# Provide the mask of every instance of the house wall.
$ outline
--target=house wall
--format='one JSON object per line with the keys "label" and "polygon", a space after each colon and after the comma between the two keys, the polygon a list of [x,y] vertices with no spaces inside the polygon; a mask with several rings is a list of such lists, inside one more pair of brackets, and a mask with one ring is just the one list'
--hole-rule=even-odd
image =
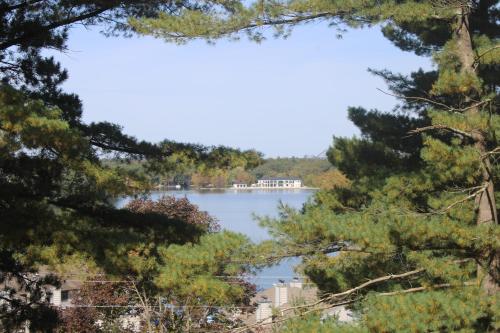
{"label": "house wall", "polygon": [[279,283],[274,285],[275,297],[274,306],[278,307],[288,302],[288,288],[286,284]]}
{"label": "house wall", "polygon": [[272,307],[271,302],[259,302],[258,305],[256,312],[256,322],[269,323],[273,322],[272,321]]}
{"label": "house wall", "polygon": [[61,304],[61,289],[57,289],[54,287],[50,287],[48,291],[52,294],[50,299],[50,303],[55,306],[60,306]]}
{"label": "house wall", "polygon": [[299,280],[294,280],[289,283],[289,284],[291,288],[297,288],[302,289],[303,285],[303,283]]}

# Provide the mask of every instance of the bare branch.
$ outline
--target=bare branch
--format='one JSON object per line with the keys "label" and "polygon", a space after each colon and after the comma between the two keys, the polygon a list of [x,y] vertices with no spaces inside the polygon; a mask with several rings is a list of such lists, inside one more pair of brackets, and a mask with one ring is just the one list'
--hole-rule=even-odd
{"label": "bare branch", "polygon": [[[278,324],[287,321],[305,316],[312,313],[329,309],[339,306],[351,304],[362,299],[358,298],[325,305],[325,306],[313,308],[307,311],[289,316],[270,322],[260,321],[251,325],[248,325],[227,331],[225,332],[231,332],[236,333],[243,332],[251,328],[259,327]],[[448,284],[450,283],[418,287],[397,291],[392,292],[378,293],[377,296],[385,296],[387,297],[405,294],[420,292],[427,290],[440,289],[456,287],[469,286],[476,285],[476,282],[466,282],[460,285]],[[307,305],[284,309],[282,311],[294,310],[307,307]],[[316,302],[308,306],[312,307],[320,303]],[[400,275],[400,276],[412,273],[416,271],[412,271]]]}
{"label": "bare branch", "polygon": [[302,317],[312,313],[325,310],[338,306],[346,305],[354,303],[354,300],[348,300],[350,301],[345,301],[333,304],[329,304],[323,307],[315,308],[309,310],[295,315],[283,318],[270,322],[265,322],[266,319],[263,320],[250,325],[239,327],[225,331],[223,333],[230,332],[237,333],[246,331],[252,328],[278,324],[284,322],[289,321],[289,320]]}
{"label": "bare branch", "polygon": [[488,152],[484,153],[481,157],[483,159],[491,155],[498,154],[500,154],[500,147],[496,147],[496,148]]}
{"label": "bare branch", "polygon": [[418,96],[410,97],[402,95],[392,94],[383,90],[379,88],[375,88],[384,94],[394,97],[402,99],[417,100],[423,101],[432,104],[440,106],[445,108],[451,111],[453,110],[453,108],[443,103],[435,101],[431,99],[423,97],[416,97]]}
{"label": "bare branch", "polygon": [[484,192],[488,187],[488,182],[486,182],[486,183],[478,187],[477,186],[478,190],[477,190],[471,194],[459,200],[454,202],[445,208],[439,211],[438,213],[445,213],[454,207],[469,200],[476,198],[476,197]]}
{"label": "bare branch", "polygon": [[141,304],[144,311],[144,318],[147,324],[148,328],[148,332],[152,332],[151,319],[151,313],[150,315],[151,310],[149,305],[146,303],[148,303],[145,291],[142,296],[134,280],[130,280],[130,284],[132,285],[133,289],[133,290],[136,294]]}
{"label": "bare branch", "polygon": [[460,286],[468,286],[477,285],[477,282],[471,282],[466,282],[461,285],[456,285],[450,284],[448,283],[435,285],[426,287],[426,286],[407,289],[398,291],[381,293],[377,294],[377,296],[394,296],[398,295],[411,293],[423,291],[433,289],[440,289],[453,287]]}
{"label": "bare branch", "polygon": [[473,64],[473,68],[475,68],[479,65],[480,61],[480,59],[486,55],[487,54],[495,50],[500,48],[500,45],[495,45],[497,46],[492,47],[489,49],[478,55],[475,60]]}
{"label": "bare branch", "polygon": [[324,299],[326,300],[330,300],[334,299],[348,296],[354,293],[373,285],[392,280],[400,279],[416,275],[424,272],[426,270],[423,268],[418,269],[399,274],[393,274],[385,276],[370,280],[358,286],[343,292],[335,294],[330,295]]}
{"label": "bare branch", "polygon": [[493,100],[489,99],[482,101],[476,102],[475,104],[468,106],[464,108],[455,108],[451,106],[445,104],[428,98],[415,96],[408,96],[392,94],[381,89],[377,88],[377,90],[387,95],[398,98],[402,99],[413,100],[418,100],[431,104],[445,108],[447,111],[452,112],[459,112],[461,113],[471,109],[479,107],[492,101]]}
{"label": "bare branch", "polygon": [[444,130],[472,139],[474,139],[474,136],[470,133],[465,132],[461,130],[450,127],[445,125],[439,124],[435,125],[433,125],[419,128],[412,130],[407,133],[412,134],[416,134],[432,130]]}

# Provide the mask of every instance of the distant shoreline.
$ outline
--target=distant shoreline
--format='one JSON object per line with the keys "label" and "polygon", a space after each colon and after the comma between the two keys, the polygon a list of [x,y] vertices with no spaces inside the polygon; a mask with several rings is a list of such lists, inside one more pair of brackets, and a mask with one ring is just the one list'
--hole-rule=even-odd
{"label": "distant shoreline", "polygon": [[264,190],[315,190],[319,190],[319,188],[309,187],[292,188],[290,187],[276,187],[272,188],[256,187],[236,188],[232,187],[227,187],[225,188],[197,188],[197,190],[224,190],[243,191]]}
{"label": "distant shoreline", "polygon": [[236,188],[232,187],[214,188],[213,187],[207,188],[185,188],[177,189],[172,187],[168,187],[160,188],[156,188],[157,191],[183,191],[187,190],[198,191],[229,191],[227,190],[236,191],[258,191],[262,190],[266,191],[281,190],[290,190],[294,191],[307,190],[319,190],[319,188],[313,187],[302,187],[298,188],[284,187],[276,187],[272,188],[256,187]]}

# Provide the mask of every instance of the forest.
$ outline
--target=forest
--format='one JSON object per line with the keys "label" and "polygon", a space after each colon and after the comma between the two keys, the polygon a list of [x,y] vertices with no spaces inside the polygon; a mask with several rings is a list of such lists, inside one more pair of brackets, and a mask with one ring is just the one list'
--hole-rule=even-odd
{"label": "forest", "polygon": [[196,188],[222,188],[231,187],[233,183],[244,183],[248,185],[256,183],[258,179],[265,177],[293,177],[300,178],[305,186],[312,187],[321,187],[323,182],[329,175],[329,171],[333,168],[326,158],[310,157],[288,157],[264,158],[259,156],[254,165],[248,165],[246,161],[238,164],[234,163],[226,167],[207,167],[203,165],[195,165],[191,164],[188,166],[178,163],[168,171],[162,172],[150,168],[148,163],[144,161],[125,161],[114,159],[110,159],[101,161],[106,165],[124,168],[141,176],[148,181],[152,188],[174,188],[179,184],[183,189]]}
{"label": "forest", "polygon": [[[500,231],[498,223],[500,108],[500,8],[496,0],[255,0],[177,0],[0,0],[0,330],[4,332],[377,332],[498,332],[500,328]],[[385,80],[387,92],[398,100],[398,106],[387,111],[354,106],[348,109],[349,119],[361,133],[355,137],[334,136],[325,159],[266,158],[258,151],[174,141],[168,138],[154,144],[126,134],[119,125],[107,121],[85,122],[82,99],[61,87],[71,74],[45,51],[66,52],[71,27],[78,25],[98,27],[108,38],[152,36],[165,43],[188,44],[200,39],[216,45],[221,40],[249,39],[258,45],[284,39],[304,25],[322,22],[339,36],[353,29],[380,29],[392,47],[432,60],[432,70],[416,69],[408,76],[389,69],[369,69],[372,74]],[[232,179],[250,181],[261,176],[286,175],[302,177],[321,189],[299,211],[283,205],[278,216],[259,218],[273,238],[254,244],[247,236],[221,229],[216,219],[186,200],[167,197],[153,200],[145,196],[156,181],[186,174],[198,181],[225,184]],[[299,271],[317,289],[316,301],[293,304],[285,310],[273,309],[271,317],[250,324],[242,318],[255,312],[256,287],[244,277],[290,257],[300,258]],[[70,307],[56,307],[50,302],[55,290],[76,280],[79,284]],[[354,316],[349,324],[324,311],[345,306]],[[124,208],[114,206],[114,197],[136,195]]]}

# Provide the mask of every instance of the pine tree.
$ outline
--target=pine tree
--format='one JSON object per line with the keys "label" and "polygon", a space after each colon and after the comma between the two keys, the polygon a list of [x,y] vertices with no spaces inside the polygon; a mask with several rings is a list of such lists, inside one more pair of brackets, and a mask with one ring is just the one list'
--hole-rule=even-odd
{"label": "pine tree", "polygon": [[57,324],[57,312],[50,306],[44,294],[50,285],[56,286],[61,282],[54,274],[38,278],[36,274],[43,267],[54,273],[78,272],[80,279],[97,272],[122,276],[134,273],[137,280],[152,278],[151,267],[159,263],[158,247],[176,244],[195,243],[210,230],[180,218],[174,218],[160,214],[148,214],[115,208],[113,202],[116,197],[147,192],[151,188],[146,178],[132,170],[103,163],[100,157],[113,155],[125,161],[135,159],[147,162],[150,168],[158,172],[171,168],[173,156],[195,165],[203,164],[209,167],[231,168],[233,163],[244,166],[258,164],[261,156],[254,151],[242,152],[236,149],[179,143],[167,140],[157,144],[141,141],[123,133],[119,125],[103,122],[86,124],[82,119],[83,106],[78,96],[64,92],[60,87],[69,75],[55,59],[44,55],[44,49],[65,51],[69,28],[75,24],[95,25],[103,28],[108,35],[131,33],[126,21],[129,16],[151,17],[164,10],[174,11],[183,7],[198,7],[187,2],[158,1],[18,0],[0,0],[0,258],[0,281],[2,285],[0,299],[0,331],[13,332],[29,322],[31,331],[51,332]]}
{"label": "pine tree", "polygon": [[259,1],[248,6],[238,1],[229,2],[231,8],[204,11],[184,9],[179,15],[129,20],[138,32],[181,43],[197,38],[213,41],[226,37],[236,40],[242,32],[258,42],[266,38],[265,27],[273,27],[277,35],[285,36],[297,25],[321,20],[339,28],[357,28],[380,24],[385,36],[400,49],[431,57],[438,68],[434,71],[418,71],[407,77],[384,70],[372,71],[387,81],[392,94],[400,99],[401,106],[392,112],[351,108],[348,116],[363,132],[360,138],[336,138],[328,153],[329,161],[350,180],[328,191],[320,191],[301,213],[285,208],[280,219],[262,219],[275,237],[274,244],[263,244],[263,249],[273,252],[271,258],[299,255],[303,257],[302,270],[321,289],[323,308],[340,304],[349,305],[359,317],[356,326],[339,326],[333,322],[322,323],[316,315],[284,323],[282,329],[289,332],[318,331],[426,332],[431,331],[495,331],[500,329],[498,300],[499,270],[499,230],[495,187],[499,186],[497,165],[499,118],[499,9],[496,1],[485,0],[385,1],[358,1],[293,0],[289,1]]}

